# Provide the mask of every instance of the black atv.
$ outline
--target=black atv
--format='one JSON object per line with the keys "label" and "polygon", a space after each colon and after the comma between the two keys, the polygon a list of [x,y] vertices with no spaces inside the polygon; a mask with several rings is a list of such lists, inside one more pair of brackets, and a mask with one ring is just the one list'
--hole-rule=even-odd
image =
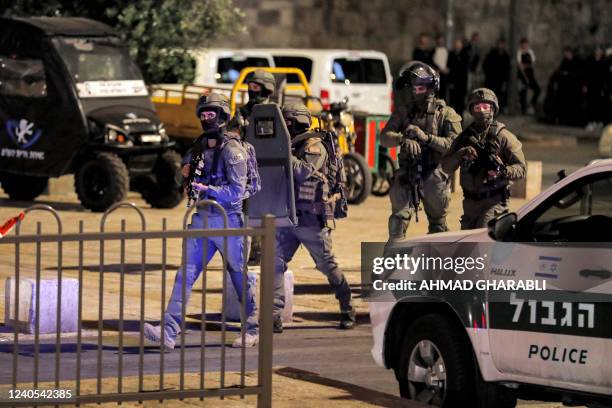
{"label": "black atv", "polygon": [[138,191],[149,204],[158,208],[174,208],[183,198],[180,173],[180,157],[171,149],[173,145],[156,115],[141,73],[109,26],[83,18],[37,17],[28,18],[0,19],[0,184],[12,200],[32,200],[45,191],[49,178],[74,173],[76,192],[83,206],[94,211],[104,211],[124,198],[129,190]]}

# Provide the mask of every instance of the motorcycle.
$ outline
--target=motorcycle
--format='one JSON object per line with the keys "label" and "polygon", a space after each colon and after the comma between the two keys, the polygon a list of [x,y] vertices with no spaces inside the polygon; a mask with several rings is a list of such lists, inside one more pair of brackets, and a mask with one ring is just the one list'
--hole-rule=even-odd
{"label": "motorcycle", "polygon": [[342,101],[331,103],[329,108],[321,111],[319,117],[320,122],[318,126],[322,129],[335,132],[338,138],[338,142],[342,153],[346,176],[347,199],[350,204],[359,204],[365,201],[372,189],[372,174],[364,157],[356,151],[355,146],[357,135],[355,131],[354,118],[348,107],[348,97],[344,97]]}

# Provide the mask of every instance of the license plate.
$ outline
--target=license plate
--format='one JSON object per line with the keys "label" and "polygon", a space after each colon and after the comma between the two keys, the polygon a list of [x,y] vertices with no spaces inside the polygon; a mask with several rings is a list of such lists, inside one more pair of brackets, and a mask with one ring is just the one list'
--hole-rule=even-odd
{"label": "license plate", "polygon": [[141,135],[141,137],[140,138],[142,143],[148,143],[161,142],[161,136],[159,135]]}

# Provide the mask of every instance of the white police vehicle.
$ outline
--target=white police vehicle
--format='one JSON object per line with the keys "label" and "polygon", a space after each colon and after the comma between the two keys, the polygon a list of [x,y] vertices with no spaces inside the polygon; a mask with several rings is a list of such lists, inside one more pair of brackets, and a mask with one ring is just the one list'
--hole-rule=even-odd
{"label": "white police vehicle", "polygon": [[560,180],[514,213],[505,214],[490,222],[488,229],[443,233],[419,237],[397,243],[384,250],[400,253],[415,245],[436,243],[435,248],[441,254],[455,245],[472,242],[472,248],[511,248],[501,262],[491,258],[479,276],[485,279],[546,280],[547,290],[541,293],[560,295],[555,298],[531,298],[507,292],[508,302],[493,302],[488,291],[469,292],[472,296],[468,301],[456,302],[423,293],[369,303],[374,338],[373,355],[378,364],[394,370],[403,397],[442,407],[515,407],[517,398],[562,402],[568,405],[584,404],[590,407],[612,407],[612,243],[612,159],[596,161]]}

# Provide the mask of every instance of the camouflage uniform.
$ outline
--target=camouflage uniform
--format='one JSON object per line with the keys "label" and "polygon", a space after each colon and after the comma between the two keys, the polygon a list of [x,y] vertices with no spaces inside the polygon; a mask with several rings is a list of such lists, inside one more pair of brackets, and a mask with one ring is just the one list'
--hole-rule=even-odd
{"label": "camouflage uniform", "polygon": [[[333,220],[333,207],[327,206],[329,190],[326,175],[329,156],[319,134],[305,131],[310,124],[310,114],[304,105],[296,103],[283,106],[283,115],[287,123],[289,112],[296,117],[302,115],[289,129],[292,134],[292,151],[291,162],[293,173],[298,226],[277,228],[276,241],[275,284],[274,303],[275,331],[282,331],[280,316],[284,307],[284,274],[290,261],[301,244],[305,247],[314,261],[316,266],[327,278],[339,302],[341,314],[340,328],[353,328],[355,323],[355,312],[351,302],[351,292],[348,282],[339,267],[332,250],[331,229],[328,225],[328,220]],[[307,120],[300,133],[293,132],[299,120]]]}
{"label": "camouflage uniform", "polygon": [[[442,160],[442,168],[447,174],[451,174],[460,167],[460,183],[464,193],[463,208],[463,215],[461,219],[461,229],[471,229],[485,227],[490,220],[503,213],[508,211],[507,201],[509,197],[509,190],[512,180],[524,178],[526,173],[526,164],[521,144],[517,137],[512,133],[500,122],[493,120],[481,131],[475,122],[468,126],[453,143],[448,153]],[[492,91],[485,88],[480,88],[473,91],[469,104],[471,111],[474,104],[480,102],[489,102],[493,107],[494,113],[498,110],[497,99]],[[477,140],[480,146],[486,146],[488,150],[478,152],[478,157],[472,161],[468,161],[464,158],[466,151],[466,146],[473,145]],[[497,162],[498,169],[492,169],[492,162]],[[489,154],[494,155],[494,160],[490,159]],[[493,176],[489,174],[492,170]]]}
{"label": "camouflage uniform", "polygon": [[[438,167],[439,160],[446,152],[454,139],[461,131],[461,117],[441,99],[436,100],[431,96],[426,110],[404,106],[397,107],[381,133],[381,144],[386,147],[400,146],[399,160],[399,168],[395,173],[390,192],[392,211],[389,221],[389,239],[395,240],[404,238],[411,218],[417,209],[414,204],[420,201],[416,194],[422,194],[424,209],[428,219],[430,233],[446,231],[446,215],[449,202],[449,179]],[[410,158],[403,146],[405,142],[405,130],[410,125],[416,125],[428,135],[428,142],[422,145],[420,158]],[[422,191],[419,185],[418,177],[422,182]]]}

